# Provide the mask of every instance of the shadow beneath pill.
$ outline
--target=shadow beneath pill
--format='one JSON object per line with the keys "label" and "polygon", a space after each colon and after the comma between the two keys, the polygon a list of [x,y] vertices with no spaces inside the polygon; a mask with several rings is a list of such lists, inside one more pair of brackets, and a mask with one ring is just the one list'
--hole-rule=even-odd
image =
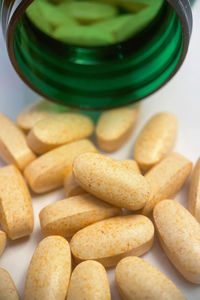
{"label": "shadow beneath pill", "polygon": [[7,247],[12,247],[12,249],[15,249],[21,247],[25,244],[28,243],[31,237],[29,236],[27,237],[25,237],[14,240],[12,240],[8,238],[7,239]]}

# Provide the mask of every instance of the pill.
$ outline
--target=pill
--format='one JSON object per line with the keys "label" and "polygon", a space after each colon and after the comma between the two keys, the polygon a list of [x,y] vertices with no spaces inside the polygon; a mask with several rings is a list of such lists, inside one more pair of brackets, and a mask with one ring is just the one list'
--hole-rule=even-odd
{"label": "pill", "polygon": [[69,287],[68,293],[67,300],[78,300],[82,299],[93,300],[111,300],[110,289],[106,271],[104,267],[99,263],[95,261],[86,261],[79,264],[74,270],[71,277]]}
{"label": "pill", "polygon": [[121,209],[112,206],[104,202],[99,200],[93,196],[88,194],[80,195],[55,202],[43,208],[39,215],[40,219],[41,229],[44,235],[59,235],[65,237],[69,237],[73,235],[78,231],[83,228],[98,221],[106,219],[114,216],[121,215],[122,213]]}
{"label": "pill", "polygon": [[107,152],[112,152],[117,150],[123,145],[130,135],[139,118],[139,108],[133,108],[123,108],[110,110],[103,112],[99,119],[96,130],[96,135],[98,146],[103,150]]}
{"label": "pill", "polygon": [[[73,175],[74,174],[71,174],[67,176],[64,181],[64,186],[67,196],[70,197],[83,194],[87,192],[86,191],[80,187],[80,186],[76,181]],[[120,160],[119,163],[123,166],[131,170],[132,170],[137,173],[141,174],[140,170],[137,164],[134,160]]]}
{"label": "pill", "polygon": [[184,296],[171,280],[170,280],[163,274],[153,266],[144,260],[140,258],[136,257],[126,257],[119,262],[116,268],[115,274],[116,278],[117,287],[122,299],[125,300],[157,300],[155,299],[164,300],[187,300]]}
{"label": "pill", "polygon": [[72,172],[72,165],[75,158],[82,153],[87,152],[97,152],[95,146],[88,140],[80,140],[75,142],[67,144],[68,145],[61,146],[46,153],[38,158],[29,165],[26,168],[24,172],[25,177],[33,191],[37,193],[42,193],[50,191],[63,186],[63,182],[65,177]]}
{"label": "pill", "polygon": [[155,208],[153,213],[155,224],[158,234],[159,239],[163,249],[171,262],[175,267],[182,275],[185,279],[196,284],[200,284],[200,225],[192,215],[182,205],[175,201],[171,200],[164,200],[157,204]]}
{"label": "pill", "polygon": [[68,197],[72,197],[78,195],[85,194],[86,192],[87,191],[83,190],[75,180],[73,175],[72,173],[68,175],[64,180],[64,186],[66,193]]}
{"label": "pill", "polygon": [[154,227],[151,221],[147,217],[140,215],[129,215],[127,216],[120,216],[101,221],[84,228],[77,232],[72,238],[70,244],[72,253],[76,262],[78,263],[85,260],[96,260],[103,264],[106,267],[114,267],[123,257],[133,255],[139,256],[144,254],[152,247],[154,235]]}
{"label": "pill", "polygon": [[0,230],[0,257],[2,255],[6,246],[6,240],[7,240],[5,232],[4,232]]}
{"label": "pill", "polygon": [[[20,128],[26,132],[27,132],[33,128],[36,123],[42,120],[51,116],[53,116],[60,113],[65,112],[69,109],[68,108],[46,100],[42,98],[32,104],[24,109],[17,117],[17,124]],[[32,2],[35,3],[35,2],[36,1]]]}
{"label": "pill", "polygon": [[151,118],[147,123],[139,135],[136,142],[134,150],[134,157],[141,169],[145,172],[157,164],[171,151],[176,139],[177,131],[177,124],[178,124],[176,116],[170,113],[159,113]]}
{"label": "pill", "polygon": [[196,164],[193,172],[190,184],[189,195],[189,209],[192,214],[197,220],[199,223],[200,221],[200,159],[199,159]]}
{"label": "pill", "polygon": [[155,205],[160,201],[169,198],[171,198],[174,194],[178,192],[185,182],[190,174],[192,170],[192,162],[183,156],[177,153],[172,153],[163,160],[157,165],[152,168],[145,176],[149,183],[151,187],[152,193],[151,197],[146,203],[142,211],[143,214],[148,215],[151,213]]}
{"label": "pill", "polygon": [[30,194],[27,186],[19,170],[13,165],[9,165],[0,169],[0,207],[1,225],[4,230],[7,234],[10,239],[14,240],[31,234],[33,230],[34,222],[32,203]]}
{"label": "pill", "polygon": [[[44,28],[40,26],[40,22],[41,22],[43,26],[44,22],[45,22],[47,28],[49,30],[44,32],[46,33],[50,33],[51,34],[55,27],[62,25],[72,26],[75,24],[77,24],[76,20],[67,15],[65,11],[61,9],[57,8],[59,7],[55,5],[53,5],[47,1],[35,0],[34,0],[31,5],[27,8],[26,13],[29,18],[38,28],[42,30]],[[48,23],[48,27],[47,26]]]}
{"label": "pill", "polygon": [[103,20],[112,18],[117,15],[118,11],[117,8],[108,4],[88,1],[68,1],[59,5],[58,8],[59,8],[66,13],[66,15],[72,18],[77,20],[79,22],[86,25],[97,22]]}
{"label": "pill", "polygon": [[138,174],[134,171],[121,166],[118,162],[103,155],[99,154],[90,153],[86,153],[79,156],[74,160],[73,171],[76,180],[81,187],[88,192],[92,194],[98,198],[107,202],[115,206],[120,207],[126,208],[132,210],[136,210],[141,209],[150,198],[151,194],[150,187],[146,179],[142,175]]}
{"label": "pill", "polygon": [[63,237],[57,236],[51,236],[42,240],[37,247],[34,253],[29,266],[27,273],[24,291],[24,300],[63,300],[66,298],[68,287],[71,271],[71,255],[69,245],[67,241]]}
{"label": "pill", "polygon": [[9,119],[4,115],[0,112],[0,125],[1,123],[0,130],[0,156],[9,164],[14,164],[21,170],[23,170],[26,166],[28,164],[34,160],[36,158],[32,151],[29,148],[26,141],[26,138],[23,132]]}
{"label": "pill", "polygon": [[27,141],[29,146],[34,152],[38,154],[42,154],[55,148],[68,143],[88,137],[92,134],[94,127],[92,120],[86,116],[80,114],[70,113],[64,113],[59,115],[55,115],[40,121],[36,124],[28,134]]}
{"label": "pill", "polygon": [[1,268],[0,269],[0,299],[3,300],[19,300],[19,298],[17,290],[15,284],[12,279],[10,275],[5,269]]}
{"label": "pill", "polygon": [[108,30],[103,32],[101,28],[96,28],[96,24],[92,25],[76,25],[72,26],[64,25],[57,27],[52,34],[52,37],[62,42],[73,45],[78,46],[92,47],[97,46],[103,46],[115,43],[114,39],[112,35]]}

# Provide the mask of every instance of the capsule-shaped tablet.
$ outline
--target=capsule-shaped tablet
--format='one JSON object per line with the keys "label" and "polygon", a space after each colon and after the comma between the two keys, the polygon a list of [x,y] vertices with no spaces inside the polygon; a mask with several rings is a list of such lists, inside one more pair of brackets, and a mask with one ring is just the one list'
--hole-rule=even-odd
{"label": "capsule-shaped tablet", "polygon": [[88,25],[89,24],[95,23],[103,20],[112,18],[117,15],[118,11],[117,8],[108,4],[103,3],[99,3],[91,1],[65,1],[58,6],[58,8],[65,12],[66,15],[69,16],[77,21],[82,24]]}
{"label": "capsule-shaped tablet", "polygon": [[26,278],[25,286],[24,291],[24,300],[65,300],[66,298],[68,287],[71,271],[71,255],[69,245],[67,241],[63,237],[57,236],[51,236],[42,240],[39,244],[34,253],[29,266]]}
{"label": "capsule-shaped tablet", "polygon": [[98,221],[106,219],[114,216],[121,215],[122,213],[121,209],[112,206],[98,199],[91,195],[85,193],[85,194],[69,198],[59,201],[57,201],[43,208],[39,215],[40,219],[41,229],[44,235],[59,235],[65,237],[69,237],[81,229],[85,227]]}
{"label": "capsule-shaped tablet", "polygon": [[136,257],[128,257],[121,260],[117,266],[115,271],[117,287],[121,297],[124,300],[158,300],[187,300],[184,296],[171,280],[170,280],[162,273],[153,266],[144,260],[140,258]]}
{"label": "capsule-shaped tablet", "polygon": [[103,264],[106,267],[114,267],[123,257],[133,255],[139,256],[147,252],[152,247],[154,235],[154,227],[151,221],[147,217],[140,215],[130,215],[128,216],[120,216],[101,221],[85,228],[76,233],[71,240],[70,244],[72,253],[76,262],[80,262],[86,260],[96,260]]}
{"label": "capsule-shaped tablet", "polygon": [[160,201],[164,199],[171,198],[174,194],[178,192],[185,182],[190,174],[192,170],[192,162],[183,156],[177,153],[172,153],[157,165],[150,170],[145,176],[151,186],[152,194],[151,198],[147,201],[142,211],[143,214],[148,215],[151,213],[155,205]]}
{"label": "capsule-shaped tablet", "polygon": [[200,285],[200,225],[192,215],[182,205],[175,201],[171,200],[164,200],[157,204],[153,211],[154,219],[160,242],[165,252],[169,259],[186,280]]}
{"label": "capsule-shaped tablet", "polygon": [[95,261],[89,260],[91,261],[86,261],[79,264],[74,270],[71,277],[69,287],[68,293],[67,300],[78,300],[82,299],[93,300],[111,300],[110,289],[106,271],[104,267],[99,263]]}
{"label": "capsule-shaped tablet", "polygon": [[3,300],[19,300],[19,298],[17,290],[15,284],[12,279],[10,275],[5,269],[1,268],[0,269],[0,299]]}
{"label": "capsule-shaped tablet", "polygon": [[[80,186],[76,181],[73,175],[74,174],[69,174],[64,180],[64,186],[67,196],[70,197],[83,194],[87,192],[86,191],[80,187]],[[135,172],[139,174],[141,174],[140,170],[137,164],[134,160],[119,160],[118,162],[124,167]]]}
{"label": "capsule-shaped tablet", "polygon": [[53,149],[65,144],[88,137],[92,134],[94,127],[93,123],[89,117],[80,114],[70,113],[63,113],[63,114],[52,116],[41,121],[36,124],[28,134],[27,141],[29,146],[34,152],[38,154],[42,154]]}
{"label": "capsule-shaped tablet", "polygon": [[34,192],[38,193],[42,193],[47,192],[53,190],[62,186],[65,177],[72,172],[72,165],[75,158],[82,153],[87,152],[97,152],[97,150],[93,144],[88,140],[80,140],[57,148],[52,150],[36,159],[36,160],[26,167],[24,174],[30,186]]}
{"label": "capsule-shaped tablet", "polygon": [[73,169],[73,173],[78,184],[85,190],[92,194],[98,198],[103,200],[115,206],[120,207],[126,208],[132,210],[138,210],[142,208],[149,199],[151,194],[149,185],[146,179],[141,175],[132,170],[122,166],[119,162],[103,155],[99,154],[90,153],[86,153],[77,157],[74,162]]}
{"label": "capsule-shaped tablet", "polygon": [[142,170],[145,172],[155,165],[159,163],[170,151],[174,145],[177,133],[177,124],[178,124],[176,116],[170,113],[160,113],[151,118],[149,122],[145,126],[139,135],[136,142],[134,150],[134,158],[137,162]]}
{"label": "capsule-shaped tablet", "polygon": [[139,108],[123,108],[110,110],[103,113],[99,118],[96,130],[96,135],[98,146],[103,150],[107,152],[113,152],[120,148],[123,145],[130,135],[139,118]]}
{"label": "capsule-shaped tablet", "polygon": [[6,246],[6,240],[7,240],[5,232],[4,232],[0,230],[0,257],[2,255]]}
{"label": "capsule-shaped tablet", "polygon": [[30,130],[34,127],[36,123],[44,119],[59,114],[57,113],[65,112],[69,109],[68,108],[46,100],[44,99],[39,99],[39,100],[35,102],[31,105],[24,109],[17,117],[17,124],[20,128],[26,132]]}
{"label": "capsule-shaped tablet", "polygon": [[26,138],[23,132],[9,119],[4,115],[0,112],[0,125],[1,123],[0,130],[0,156],[9,164],[14,164],[21,170],[22,170],[31,162],[36,158],[35,156],[28,146],[26,140]]}
{"label": "capsule-shaped tablet", "polygon": [[190,184],[189,197],[189,209],[192,214],[197,220],[199,223],[200,221],[200,158],[197,162],[193,172]]}
{"label": "capsule-shaped tablet", "polygon": [[27,186],[19,170],[13,165],[9,165],[0,169],[0,207],[1,225],[4,230],[7,234],[10,239],[14,240],[31,234],[33,230],[34,222],[32,203],[30,194]]}

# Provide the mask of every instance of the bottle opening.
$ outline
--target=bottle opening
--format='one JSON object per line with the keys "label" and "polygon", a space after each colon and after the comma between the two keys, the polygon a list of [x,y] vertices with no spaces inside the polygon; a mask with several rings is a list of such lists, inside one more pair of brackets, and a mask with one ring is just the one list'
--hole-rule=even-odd
{"label": "bottle opening", "polygon": [[176,68],[182,53],[183,41],[183,35],[180,21],[176,13],[167,1],[161,0],[68,0],[34,0],[20,19],[15,32],[14,47],[16,60],[27,81],[42,94],[60,103],[81,108],[92,109],[112,108],[135,102],[154,92],[168,80]]}

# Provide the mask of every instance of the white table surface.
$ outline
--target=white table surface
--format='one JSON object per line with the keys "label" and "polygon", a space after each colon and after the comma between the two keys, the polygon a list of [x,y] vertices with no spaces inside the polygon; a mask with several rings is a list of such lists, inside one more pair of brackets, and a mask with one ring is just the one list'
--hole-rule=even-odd
{"label": "white table surface", "polygon": [[[176,76],[163,88],[158,92],[143,102],[141,119],[137,128],[128,142],[117,152],[111,155],[117,158],[132,158],[133,147],[136,136],[145,123],[153,114],[163,111],[167,111],[175,113],[179,120],[179,132],[175,150],[189,158],[195,163],[200,155],[200,1],[197,0],[193,8],[194,18],[194,28],[189,53],[183,66]],[[26,272],[32,255],[37,244],[42,238],[40,230],[38,214],[43,207],[54,201],[63,199],[65,195],[63,190],[59,190],[42,196],[33,196],[33,203],[35,218],[35,226],[34,231],[30,238],[26,238],[16,241],[8,241],[6,250],[0,259],[0,266],[8,270],[14,280],[22,299],[24,285]],[[12,68],[8,60],[2,37],[0,31],[0,111],[6,114],[14,120],[17,114],[27,105],[36,99],[37,95],[28,89],[15,73]],[[191,284],[184,280],[169,262],[157,241],[155,241],[153,249],[143,257],[150,262],[170,278],[182,291],[189,300],[200,300],[200,286]],[[116,290],[114,279],[114,270],[108,271],[110,280],[113,300],[119,300],[120,298]],[[176,198],[180,202],[187,207],[188,182]],[[0,160],[0,167],[5,164]]]}

